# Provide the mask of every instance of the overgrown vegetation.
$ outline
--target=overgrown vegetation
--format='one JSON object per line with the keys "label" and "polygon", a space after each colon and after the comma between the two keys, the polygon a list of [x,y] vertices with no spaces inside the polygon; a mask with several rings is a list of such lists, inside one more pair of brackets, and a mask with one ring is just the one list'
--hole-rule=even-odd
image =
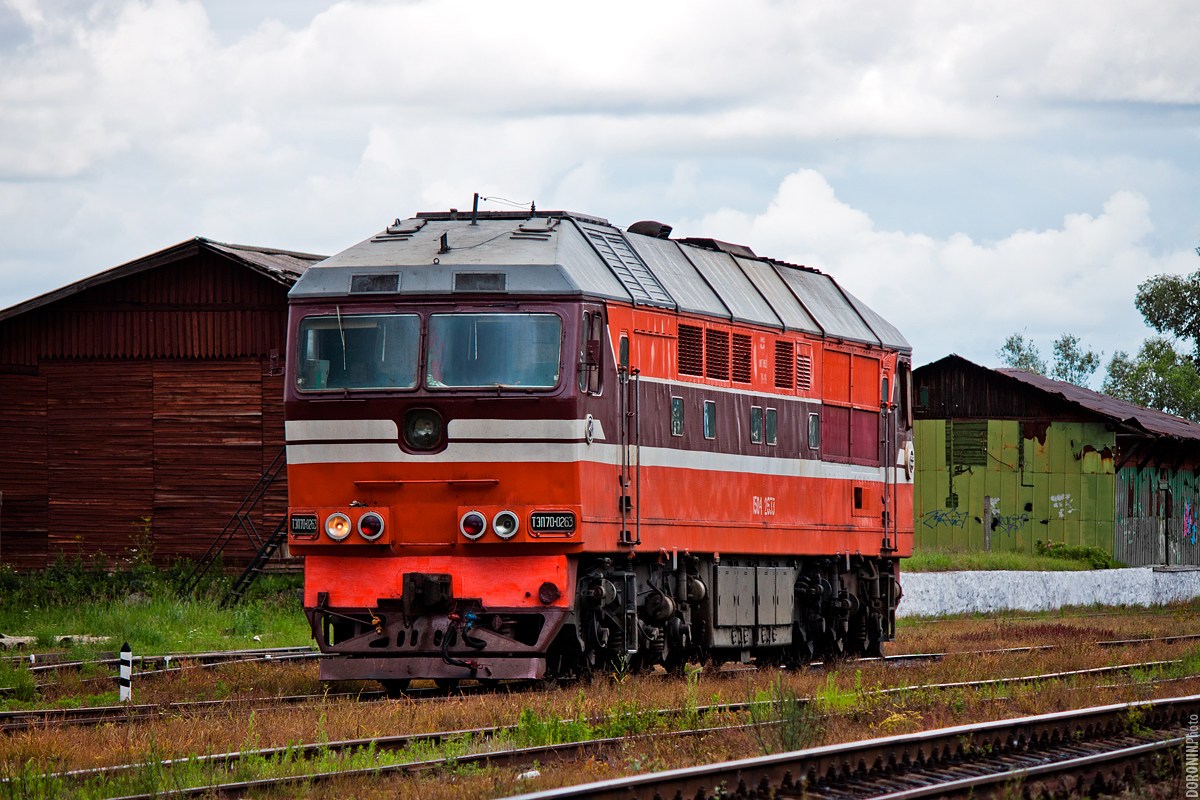
{"label": "overgrown vegetation", "polygon": [[26,651],[60,650],[72,646],[59,641],[65,636],[82,634],[108,640],[73,646],[82,653],[117,650],[128,641],[136,654],[305,645],[312,641],[297,592],[303,581],[299,575],[263,575],[240,605],[224,609],[219,607],[230,578],[214,565],[214,577],[192,598],[179,598],[176,588],[192,566],[182,563],[161,571],[151,563],[149,550],[135,548],[111,570],[104,557],[89,559],[60,557],[47,569],[19,574],[7,566],[0,566],[0,633],[7,637],[34,637],[34,643],[20,647]]}
{"label": "overgrown vegetation", "polygon": [[1087,570],[1093,568],[1088,561],[1077,559],[1067,559],[1044,554],[1035,555],[1006,551],[971,551],[955,549],[929,549],[919,548],[914,550],[912,557],[904,560],[901,567],[903,572],[930,572],[995,570],[1044,571],[1068,571]]}
{"label": "overgrown vegetation", "polygon": [[1038,555],[1056,559],[1081,562],[1085,563],[1092,569],[1109,569],[1125,567],[1123,563],[1118,561],[1105,551],[1096,547],[1073,547],[1060,542],[1048,542],[1044,543],[1038,539],[1035,544],[1035,548]]}

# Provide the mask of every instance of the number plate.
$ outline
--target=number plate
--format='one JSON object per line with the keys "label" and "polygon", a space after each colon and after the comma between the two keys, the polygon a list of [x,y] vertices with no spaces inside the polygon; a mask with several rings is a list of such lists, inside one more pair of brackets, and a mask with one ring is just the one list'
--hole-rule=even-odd
{"label": "number plate", "polygon": [[293,514],[290,518],[290,531],[292,536],[298,538],[316,538],[319,530],[318,525],[318,517],[314,514]]}
{"label": "number plate", "polygon": [[560,534],[567,535],[574,532],[576,528],[576,517],[574,513],[569,511],[536,511],[530,514],[530,529],[532,533],[551,534]]}

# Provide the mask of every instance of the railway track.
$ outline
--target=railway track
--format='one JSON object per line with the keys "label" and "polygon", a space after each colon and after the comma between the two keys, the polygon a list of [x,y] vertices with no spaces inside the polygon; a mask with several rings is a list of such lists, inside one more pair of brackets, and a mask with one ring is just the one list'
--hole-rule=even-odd
{"label": "railway track", "polygon": [[895,799],[988,795],[1022,781],[1040,797],[1042,787],[1052,796],[1069,787],[1091,791],[1114,792],[1166,765],[1175,771],[1190,720],[1200,713],[1200,694],[1184,697],[1113,705],[947,728],[605,781],[517,796],[521,800],[623,800],[737,798],[804,798],[834,800],[869,797]]}
{"label": "railway track", "polygon": [[[89,726],[105,724],[121,724],[151,720],[171,715],[220,713],[235,708],[249,708],[263,710],[284,706],[295,706],[327,700],[380,700],[387,696],[383,691],[315,694],[274,697],[132,705],[33,709],[0,712],[0,733],[56,726]],[[864,690],[864,696],[898,694],[920,690],[972,689],[1084,677],[1094,677],[1142,670],[1151,671],[1182,663],[1178,660],[1160,660],[1102,667],[1002,678],[932,684],[920,684]],[[405,702],[436,702],[472,694],[481,694],[512,689],[515,684],[502,684],[499,689],[480,686],[465,687],[448,694],[442,689],[415,689],[405,698]],[[731,703],[718,706],[703,706],[699,710],[704,711],[719,708],[731,711],[745,710],[756,703]],[[1181,680],[1186,678],[1171,678],[1166,681]]]}
{"label": "railway track", "polygon": [[[805,798],[833,800],[867,797],[905,798],[986,795],[993,787],[1005,787],[1019,780],[1037,780],[1052,796],[1066,785],[1114,790],[1132,775],[1146,774],[1149,760],[1178,754],[1188,720],[1200,710],[1200,694],[1187,697],[1128,703],[955,727],[595,783],[521,796],[521,800],[649,800],[653,798]],[[335,778],[421,772],[452,763],[519,767],[580,758],[584,754],[642,739],[718,735],[779,724],[767,721],[621,737],[612,737],[536,746],[487,748],[487,742],[513,729],[507,726],[323,743],[229,753],[161,762],[157,765],[136,764],[47,775],[46,779],[72,782],[119,775],[151,766],[166,768],[182,764],[203,764],[211,778],[203,785],[125,796],[122,800],[156,797],[186,797],[210,793],[226,798],[297,783],[311,784]],[[241,758],[305,760],[319,754],[350,753],[370,748],[377,753],[399,752],[418,743],[435,744],[471,737],[485,749],[451,757],[375,764],[365,767],[325,770],[255,780],[220,782],[218,769],[228,776]]]}

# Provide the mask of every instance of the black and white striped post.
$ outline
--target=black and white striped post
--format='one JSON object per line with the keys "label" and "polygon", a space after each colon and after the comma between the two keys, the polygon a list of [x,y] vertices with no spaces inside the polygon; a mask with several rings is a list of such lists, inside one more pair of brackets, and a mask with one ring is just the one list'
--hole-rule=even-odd
{"label": "black and white striped post", "polygon": [[127,641],[123,646],[120,652],[119,698],[121,702],[131,701],[132,654],[130,646]]}

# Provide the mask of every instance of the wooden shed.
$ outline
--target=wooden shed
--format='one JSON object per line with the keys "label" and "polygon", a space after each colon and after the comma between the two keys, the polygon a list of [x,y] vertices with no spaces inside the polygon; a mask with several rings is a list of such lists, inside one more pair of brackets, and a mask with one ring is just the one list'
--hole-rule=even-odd
{"label": "wooden shed", "polygon": [[[158,564],[202,554],[283,447],[282,398],[288,291],[305,269],[323,256],[227,244],[198,237],[0,311],[0,525],[0,561],[22,569],[43,567],[58,557],[105,555],[112,566],[133,548],[151,543]],[[255,512],[258,523],[286,512],[286,486],[282,475]],[[226,551],[226,560],[243,562],[253,553],[248,537],[237,537]]]}
{"label": "wooden shed", "polygon": [[989,369],[953,355],[914,370],[916,458],[914,514],[917,547],[1009,550],[1032,553],[1037,540],[1101,548],[1129,566],[1200,564],[1197,524],[1200,513],[1200,424],[1121,401],[1079,386],[1015,369]]}

